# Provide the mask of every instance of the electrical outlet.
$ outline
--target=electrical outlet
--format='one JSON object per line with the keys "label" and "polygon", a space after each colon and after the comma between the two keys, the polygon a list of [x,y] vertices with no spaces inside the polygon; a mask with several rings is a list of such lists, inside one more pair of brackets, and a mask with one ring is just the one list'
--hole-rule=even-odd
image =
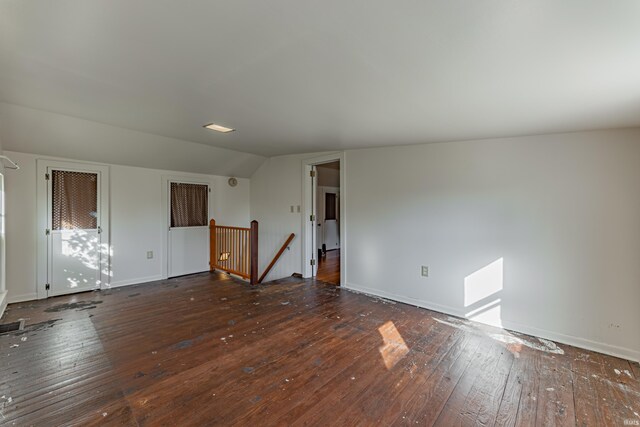
{"label": "electrical outlet", "polygon": [[428,277],[429,275],[429,270],[428,266],[421,266],[421,276],[424,277]]}
{"label": "electrical outlet", "polygon": [[301,212],[301,208],[300,205],[297,205],[297,213],[300,213]]}
{"label": "electrical outlet", "polygon": [[154,251],[147,251],[147,259],[152,259],[154,255],[153,252]]}

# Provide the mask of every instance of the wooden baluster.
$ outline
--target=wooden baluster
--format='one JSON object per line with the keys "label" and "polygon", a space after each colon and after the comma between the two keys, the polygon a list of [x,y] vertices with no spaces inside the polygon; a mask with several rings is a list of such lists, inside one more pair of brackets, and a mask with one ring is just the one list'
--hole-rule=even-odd
{"label": "wooden baluster", "polygon": [[249,231],[245,229],[244,236],[244,272],[248,277],[250,273],[249,262],[250,259],[249,254]]}
{"label": "wooden baluster", "polygon": [[251,285],[256,285],[258,281],[258,222],[255,220],[251,221],[250,244],[250,251],[251,255],[250,266],[250,281]]}
{"label": "wooden baluster", "polygon": [[209,271],[215,270],[216,264],[216,220],[212,218],[209,222]]}
{"label": "wooden baluster", "polygon": [[236,236],[236,230],[232,228],[232,234],[233,250],[232,255],[233,253],[233,258],[231,261],[232,268],[233,270],[237,271],[236,262],[237,253]]}

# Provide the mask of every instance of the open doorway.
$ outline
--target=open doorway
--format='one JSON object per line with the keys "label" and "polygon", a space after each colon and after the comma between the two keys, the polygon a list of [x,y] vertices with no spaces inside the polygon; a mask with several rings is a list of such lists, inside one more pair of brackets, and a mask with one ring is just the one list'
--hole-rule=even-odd
{"label": "open doorway", "polygon": [[316,227],[315,248],[317,261],[316,278],[321,281],[336,285],[340,284],[340,199],[340,161],[329,162],[315,166],[316,175],[315,202]]}
{"label": "open doorway", "polygon": [[344,177],[344,153],[334,153],[303,160],[303,233],[302,237],[303,253],[303,262],[302,269],[304,278],[313,278],[339,286],[345,283],[346,249],[345,235],[346,219]]}

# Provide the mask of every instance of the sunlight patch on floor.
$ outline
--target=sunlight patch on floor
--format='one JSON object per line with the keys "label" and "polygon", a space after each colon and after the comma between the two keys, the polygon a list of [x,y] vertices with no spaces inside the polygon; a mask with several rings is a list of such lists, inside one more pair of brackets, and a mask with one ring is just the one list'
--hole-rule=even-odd
{"label": "sunlight patch on floor", "polygon": [[406,344],[401,335],[392,321],[389,321],[377,329],[383,338],[384,344],[379,349],[385,365],[388,370],[394,367],[409,351],[409,349]]}

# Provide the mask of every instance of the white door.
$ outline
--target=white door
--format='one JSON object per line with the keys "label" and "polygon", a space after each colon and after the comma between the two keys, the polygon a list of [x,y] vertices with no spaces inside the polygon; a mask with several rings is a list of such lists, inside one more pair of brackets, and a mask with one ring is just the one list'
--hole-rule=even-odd
{"label": "white door", "polygon": [[103,258],[109,255],[102,249],[101,234],[101,223],[102,219],[101,204],[101,172],[87,170],[71,170],[49,167],[46,174],[47,186],[47,243],[48,247],[47,296],[51,296],[92,290],[100,287],[102,282],[102,270]]}
{"label": "white door", "polygon": [[208,226],[209,198],[209,188],[208,184],[169,181],[169,234],[168,238],[169,252],[168,276],[172,277],[201,272],[209,270],[209,230]]}

